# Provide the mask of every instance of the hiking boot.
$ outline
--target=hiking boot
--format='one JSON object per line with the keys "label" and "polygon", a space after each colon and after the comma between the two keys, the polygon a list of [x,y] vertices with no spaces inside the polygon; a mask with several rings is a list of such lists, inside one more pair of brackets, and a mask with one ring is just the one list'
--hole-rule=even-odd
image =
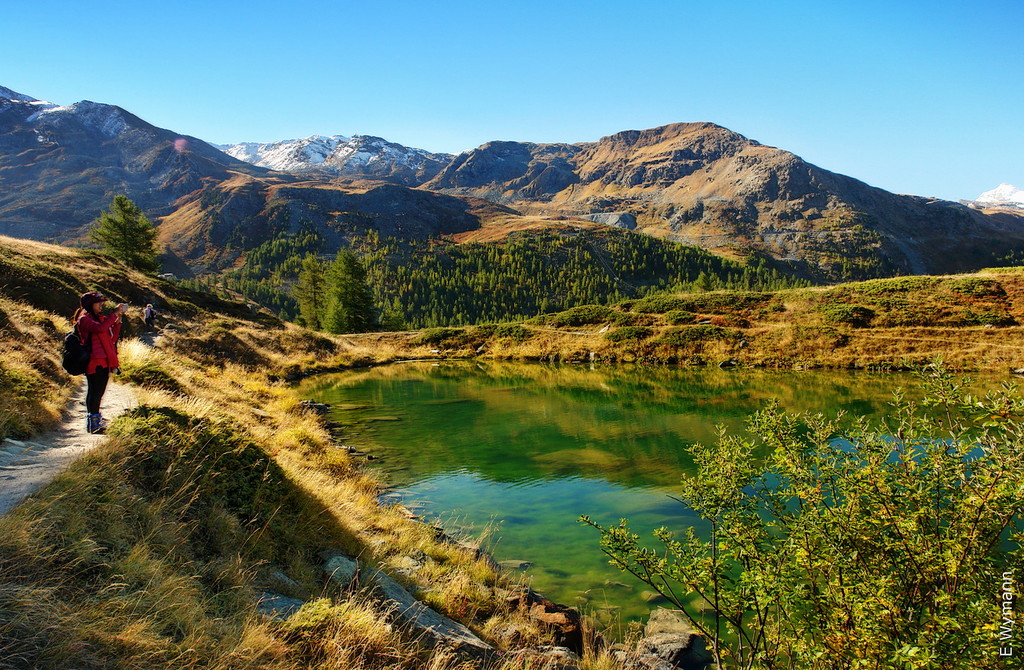
{"label": "hiking boot", "polygon": [[87,414],[87,432],[90,434],[102,434],[106,428],[107,422],[103,420],[100,414]]}

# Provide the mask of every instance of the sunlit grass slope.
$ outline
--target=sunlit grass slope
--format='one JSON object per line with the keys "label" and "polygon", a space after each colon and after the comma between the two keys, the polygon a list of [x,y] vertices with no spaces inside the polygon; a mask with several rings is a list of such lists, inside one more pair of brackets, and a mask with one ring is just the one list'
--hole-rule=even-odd
{"label": "sunlit grass slope", "polygon": [[[500,650],[551,642],[553,633],[508,604],[508,596],[521,588],[472,548],[459,544],[396,508],[379,506],[380,485],[340,449],[319,415],[306,411],[280,378],[303,368],[364,365],[393,359],[397,349],[356,345],[345,338],[319,336],[235,304],[142,276],[97,254],[0,238],[0,301],[5,352],[1,362],[6,435],[30,435],[53,425],[76,382],[59,371],[56,351],[79,292],[93,288],[136,306],[152,301],[165,309],[165,332],[153,348],[137,339],[139,311],[130,314],[122,347],[122,378],[136,385],[141,406],[114,422],[107,442],[0,520],[0,668],[372,668],[541,667],[520,656],[471,661],[442,648],[433,649],[390,620],[381,605],[365,594],[333,585],[322,568],[324,551],[340,550],[387,569],[405,566],[413,555],[423,567],[391,573],[435,609],[466,624]],[[256,596],[268,591],[310,602],[287,623],[271,621],[257,614]],[[584,661],[587,668],[608,667],[608,657],[596,653]]]}
{"label": "sunlit grass slope", "polygon": [[479,356],[502,359],[625,362],[691,365],[718,365],[724,363],[786,369],[833,368],[905,369],[942,357],[949,366],[960,369],[1004,371],[1024,367],[1024,268],[997,268],[968,275],[898,277],[824,287],[762,292],[721,291],[683,294],[658,294],[612,306],[586,305],[516,323],[430,329],[414,334],[375,334],[351,337],[352,342],[369,347],[388,345],[403,355],[419,355],[425,346],[444,356]]}

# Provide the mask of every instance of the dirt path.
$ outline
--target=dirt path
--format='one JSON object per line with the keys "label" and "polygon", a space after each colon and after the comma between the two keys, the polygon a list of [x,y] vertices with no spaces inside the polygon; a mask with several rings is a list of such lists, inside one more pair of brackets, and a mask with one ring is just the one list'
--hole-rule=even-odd
{"label": "dirt path", "polygon": [[[91,435],[86,432],[86,414],[84,404],[86,387],[83,383],[66,409],[60,425],[55,430],[25,441],[7,439],[0,443],[0,515],[4,514],[51,480],[74,460],[104,440],[102,435]],[[105,418],[112,419],[137,404],[133,388],[111,381],[103,397],[101,408]]]}

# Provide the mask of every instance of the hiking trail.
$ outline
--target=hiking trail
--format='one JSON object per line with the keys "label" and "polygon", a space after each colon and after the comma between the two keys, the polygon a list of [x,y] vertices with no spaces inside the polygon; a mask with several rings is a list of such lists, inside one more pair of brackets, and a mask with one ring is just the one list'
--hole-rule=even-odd
{"label": "hiking trail", "polygon": [[[6,513],[52,480],[76,459],[101,443],[105,436],[89,434],[86,430],[85,396],[87,389],[84,378],[69,404],[65,409],[60,424],[53,430],[25,440],[6,439],[0,442],[0,516]],[[103,398],[101,408],[104,418],[111,420],[138,404],[134,388],[117,382],[116,376],[112,376]],[[149,333],[138,338],[149,346],[153,346],[155,338]]]}

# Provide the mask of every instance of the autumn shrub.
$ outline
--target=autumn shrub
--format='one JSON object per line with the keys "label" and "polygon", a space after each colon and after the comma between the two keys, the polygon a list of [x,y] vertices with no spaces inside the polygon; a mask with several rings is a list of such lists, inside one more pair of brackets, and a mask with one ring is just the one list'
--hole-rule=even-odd
{"label": "autumn shrub", "polygon": [[584,516],[581,520],[599,529],[601,545],[614,564],[640,578],[684,613],[710,644],[718,668],[863,668],[948,670],[1003,667],[1012,630],[1001,594],[1014,590],[1024,572],[1024,521],[1024,400],[1013,386],[979,398],[965,392],[966,384],[940,369],[922,377],[923,401],[913,402],[897,391],[890,417],[876,423],[861,418],[851,424],[817,415],[785,413],[773,402],[749,419],[750,437],[723,433],[717,445],[688,447],[697,469],[683,480],[677,499],[699,518],[706,534],[690,528],[661,528],[654,533],[661,548],[654,550],[629,530],[627,521],[605,526]]}
{"label": "autumn shrub", "polygon": [[624,326],[607,333],[604,335],[605,339],[614,342],[620,342],[630,340],[639,340],[647,338],[651,336],[653,332],[650,328],[642,326]]}

